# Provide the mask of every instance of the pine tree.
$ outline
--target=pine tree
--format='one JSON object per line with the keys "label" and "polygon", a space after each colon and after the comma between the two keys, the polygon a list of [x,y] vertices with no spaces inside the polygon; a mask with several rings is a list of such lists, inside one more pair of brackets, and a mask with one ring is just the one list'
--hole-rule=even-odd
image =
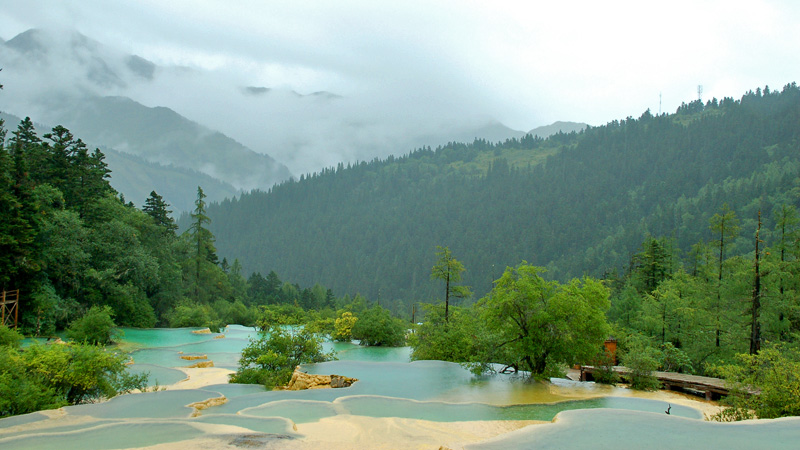
{"label": "pine tree", "polygon": [[461,262],[452,257],[452,253],[448,247],[437,246],[438,251],[436,254],[439,259],[432,269],[431,276],[432,279],[440,279],[444,281],[446,285],[445,294],[445,322],[449,321],[449,305],[451,295],[457,298],[462,298],[467,297],[471,294],[466,286],[456,286],[452,284],[461,280],[461,273],[466,270]]}
{"label": "pine tree", "polygon": [[162,199],[164,198],[155,192],[157,191],[151,191],[150,196],[146,199],[142,210],[151,217],[152,217],[156,225],[165,229],[167,233],[172,234],[176,231],[178,227],[174,220],[170,215],[172,211],[168,209],[170,205]]}

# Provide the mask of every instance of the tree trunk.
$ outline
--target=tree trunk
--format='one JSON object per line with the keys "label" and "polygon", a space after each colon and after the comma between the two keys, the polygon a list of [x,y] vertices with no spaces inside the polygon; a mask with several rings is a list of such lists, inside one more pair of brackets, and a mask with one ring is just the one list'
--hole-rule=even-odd
{"label": "tree trunk", "polygon": [[761,213],[759,210],[758,217],[758,224],[755,241],[755,260],[754,264],[755,274],[754,284],[752,297],[751,314],[751,323],[750,354],[755,356],[760,350],[760,323],[759,318],[761,303],[761,287],[759,237],[761,225]]}

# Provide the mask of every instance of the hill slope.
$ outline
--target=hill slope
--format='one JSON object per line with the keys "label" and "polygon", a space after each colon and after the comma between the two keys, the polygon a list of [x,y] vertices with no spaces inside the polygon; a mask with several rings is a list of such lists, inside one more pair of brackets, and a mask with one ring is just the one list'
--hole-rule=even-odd
{"label": "hill slope", "polygon": [[[528,137],[495,145],[483,141],[415,151],[406,156],[333,169],[262,192],[255,192],[208,207],[220,255],[239,258],[247,271],[275,272],[304,284],[320,282],[340,293],[360,292],[376,300],[430,300],[440,294],[441,286],[429,279],[436,245],[447,245],[467,269],[463,280],[480,295],[486,292],[505,267],[524,261],[549,267],[549,276],[562,279],[583,274],[597,275],[624,268],[647,234],[672,236],[684,252],[695,242],[710,240],[709,219],[726,201],[742,218],[742,234],[732,251],[749,252],[758,207],[769,213],[774,205],[797,200],[789,194],[800,174],[800,90],[792,84],[779,93],[749,93],[739,100],[683,105],[676,114],[653,117],[650,113],[571,134],[557,134],[545,140]],[[506,156],[516,156],[513,166],[508,164]]]}
{"label": "hill slope", "polygon": [[[101,150],[106,157],[105,161],[111,171],[110,184],[115,190],[124,195],[125,199],[141,207],[153,189],[163,197],[177,216],[182,211],[188,211],[193,208],[198,186],[202,186],[210,201],[218,201],[235,196],[241,192],[231,185],[203,173],[174,165],[164,165],[148,161],[144,158],[103,146]],[[19,117],[0,111],[0,116],[5,122],[4,126],[9,132],[13,132],[21,121]],[[49,132],[52,126],[35,123],[35,128],[40,136]]]}
{"label": "hill slope", "polygon": [[[64,126],[90,146],[116,150],[138,156],[146,162],[159,164],[158,176],[165,175],[164,166],[173,166],[183,170],[181,174],[165,183],[176,188],[165,189],[158,185],[144,186],[140,190],[171,190],[176,197],[167,200],[181,208],[192,204],[198,183],[176,185],[196,177],[189,172],[205,174],[209,197],[221,199],[239,189],[265,189],[291,176],[287,168],[266,154],[255,152],[228,136],[188,119],[174,110],[163,106],[148,107],[130,97],[155,92],[154,82],[166,70],[142,58],[106,46],[77,32],[32,29],[22,33],[0,45],[0,57],[3,61],[4,77],[3,110],[21,116],[29,116],[38,123]],[[119,164],[113,167],[117,177],[132,180],[142,178],[142,174],[128,172],[143,169],[142,165],[138,163],[131,166]],[[174,68],[170,69],[190,77],[191,70]],[[9,122],[7,126],[13,128],[17,124]],[[146,177],[156,177],[154,172]]]}

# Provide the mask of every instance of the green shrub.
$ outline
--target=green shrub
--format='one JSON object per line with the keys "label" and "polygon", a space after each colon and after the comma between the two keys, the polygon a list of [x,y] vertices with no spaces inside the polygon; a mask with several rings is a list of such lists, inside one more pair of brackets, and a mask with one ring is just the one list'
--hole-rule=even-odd
{"label": "green shrub", "polygon": [[311,321],[306,326],[309,332],[316,334],[333,336],[335,332],[335,321],[333,318],[325,317],[318,317]]}
{"label": "green shrub", "polygon": [[332,359],[334,355],[322,353],[321,340],[304,328],[296,329],[289,329],[278,326],[273,326],[261,331],[258,339],[252,339],[247,347],[242,351],[237,372],[231,376],[231,383],[262,384],[268,389],[287,384],[290,380],[295,367],[301,364],[321,362]]}
{"label": "green shrub", "polygon": [[[763,349],[757,355],[737,354],[736,363],[718,368],[718,372],[732,387],[730,394],[721,401],[729,407],[711,418],[715,420],[726,421],[749,419],[755,417],[765,419],[800,415],[800,351],[781,345]],[[753,395],[754,390],[759,394]]]}
{"label": "green shrub", "polygon": [[92,345],[70,344],[66,345],[34,345],[20,351],[9,347],[0,347],[0,417],[18,414],[23,414],[39,410],[56,408],[70,404],[88,403],[108,398],[137,389],[143,389],[146,385],[149,374],[131,375],[126,368],[127,356]]}
{"label": "green shrub", "polygon": [[4,325],[0,325],[0,346],[5,346],[14,348],[18,348],[23,337],[22,335],[15,330],[7,327]]}
{"label": "green shrub", "polygon": [[308,315],[301,307],[292,305],[283,304],[279,305],[265,305],[259,306],[258,316],[255,321],[256,327],[263,331],[279,325],[299,325],[308,322]]}
{"label": "green shrub", "polygon": [[168,320],[169,326],[173,328],[194,327],[209,327],[213,324],[216,317],[212,317],[212,311],[207,307],[202,305],[194,304],[187,300],[182,300],[168,315]]}
{"label": "green shrub", "polygon": [[375,306],[362,313],[352,327],[352,338],[359,340],[362,345],[373,346],[402,346],[405,342],[405,336],[407,328],[402,320],[392,316],[390,312],[379,305]]}
{"label": "green shrub", "polygon": [[[477,347],[478,343],[475,337],[481,331],[473,309],[450,306],[449,322],[444,321],[444,305],[425,305],[426,320],[408,337],[408,345],[412,347],[411,360],[437,360],[467,363],[473,360],[477,354],[484,350]],[[478,364],[469,366],[477,373],[489,367],[485,365]]]}
{"label": "green shrub", "polygon": [[651,373],[658,368],[659,364],[660,352],[651,347],[639,346],[635,346],[623,355],[623,363],[630,371],[628,375],[630,386],[635,389],[644,390],[656,390],[660,388],[661,384],[657,378]]}
{"label": "green shrub", "polygon": [[353,339],[352,332],[354,326],[359,319],[350,312],[342,312],[338,318],[334,321],[334,331],[332,334],[332,338],[337,341],[349,342]]}
{"label": "green shrub", "polygon": [[668,372],[691,373],[693,372],[693,366],[690,358],[687,353],[680,349],[673,346],[673,344],[668,342],[662,345],[660,365],[663,370]]}
{"label": "green shrub", "polygon": [[113,313],[112,309],[108,306],[92,306],[84,316],[74,321],[67,330],[67,337],[77,342],[95,345],[106,345],[112,341],[115,324],[112,317]]}
{"label": "green shrub", "polygon": [[593,364],[595,368],[593,375],[596,382],[604,384],[615,384],[619,382],[619,377],[618,373],[614,371],[614,358],[612,354],[604,348],[603,348],[594,359]]}

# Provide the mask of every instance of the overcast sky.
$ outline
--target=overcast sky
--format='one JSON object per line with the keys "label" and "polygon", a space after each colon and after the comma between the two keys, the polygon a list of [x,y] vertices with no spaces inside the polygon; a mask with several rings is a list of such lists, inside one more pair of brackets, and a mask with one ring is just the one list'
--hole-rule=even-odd
{"label": "overcast sky", "polygon": [[346,97],[372,98],[374,103],[390,107],[375,109],[375,114],[414,116],[416,111],[431,111],[443,115],[469,111],[472,117],[492,118],[522,132],[563,119],[599,125],[628,116],[638,117],[644,110],[659,111],[659,96],[663,112],[673,112],[681,103],[696,99],[698,85],[703,85],[703,98],[739,97],[747,90],[766,85],[774,89],[800,78],[800,3],[794,0],[646,1],[415,1],[337,0],[333,1],[83,0],[77,2],[28,0],[8,2],[0,9],[0,37],[6,40],[29,28],[73,28],[90,37],[163,65],[186,65],[229,75],[242,85],[288,88],[304,94],[324,90]]}

